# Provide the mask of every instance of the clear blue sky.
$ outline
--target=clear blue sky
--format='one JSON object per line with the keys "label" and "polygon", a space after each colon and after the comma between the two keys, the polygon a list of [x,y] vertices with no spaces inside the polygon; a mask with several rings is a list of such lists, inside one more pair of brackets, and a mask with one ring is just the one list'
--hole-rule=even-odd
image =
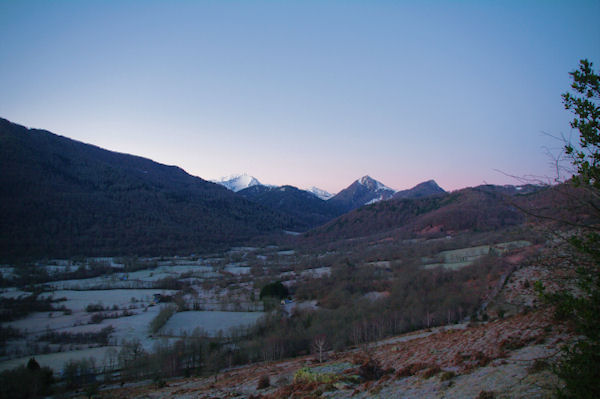
{"label": "clear blue sky", "polygon": [[543,134],[568,135],[570,115],[562,107],[560,96],[570,85],[568,73],[585,57],[600,67],[600,1],[108,1],[0,1],[0,116],[24,125],[44,129],[108,149],[148,157],[159,162],[178,165],[190,173],[208,179],[239,172],[251,173],[265,183],[316,186],[335,192],[367,174],[398,190],[432,178],[448,190],[485,183],[517,183],[503,174],[554,176],[545,147],[557,153],[560,143]]}

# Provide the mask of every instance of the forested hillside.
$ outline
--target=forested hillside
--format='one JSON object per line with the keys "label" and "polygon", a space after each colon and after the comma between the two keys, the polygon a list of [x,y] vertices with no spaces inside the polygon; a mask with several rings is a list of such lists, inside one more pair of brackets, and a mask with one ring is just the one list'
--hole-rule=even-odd
{"label": "forested hillside", "polygon": [[170,254],[199,252],[240,242],[258,234],[291,227],[291,218],[241,198],[223,187],[190,175],[178,167],[163,165],[144,158],[109,151],[79,142],[42,130],[30,129],[0,118],[0,250],[2,258],[21,257],[41,257],[116,254]]}
{"label": "forested hillside", "polygon": [[296,228],[303,230],[309,229],[327,222],[343,213],[343,209],[334,204],[319,198],[310,192],[291,186],[271,187],[260,185],[256,185],[239,191],[238,194],[249,200],[286,214],[293,218]]}
{"label": "forested hillside", "polygon": [[523,223],[527,218],[522,208],[527,208],[533,211],[540,210],[543,205],[549,210],[556,211],[557,201],[565,201],[559,195],[558,190],[549,191],[539,186],[528,186],[526,193],[506,187],[490,186],[480,186],[473,188],[468,188],[448,194],[446,193],[419,199],[394,199],[377,203],[359,208],[307,233],[304,238],[308,241],[321,242],[332,240],[363,237],[391,231],[404,238],[429,237],[438,237],[463,231],[492,231]]}

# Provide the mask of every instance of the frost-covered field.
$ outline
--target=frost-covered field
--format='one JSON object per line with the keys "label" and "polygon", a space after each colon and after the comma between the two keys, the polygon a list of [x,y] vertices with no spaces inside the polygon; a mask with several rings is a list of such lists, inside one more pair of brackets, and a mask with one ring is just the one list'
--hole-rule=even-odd
{"label": "frost-covered field", "polygon": [[27,297],[27,296],[31,295],[31,293],[24,291],[17,289],[19,288],[13,287],[9,287],[11,288],[5,288],[1,290],[0,291],[0,297],[9,298],[17,298],[21,296]]}
{"label": "frost-covered field", "polygon": [[[54,370],[58,374],[60,373],[66,363],[71,360],[77,360],[92,357],[96,360],[96,365],[101,367],[108,362],[107,356],[109,351],[117,351],[121,348],[117,347],[106,346],[104,347],[91,348],[65,352],[35,355],[35,359],[42,367],[47,366]],[[1,362],[0,363],[0,371],[12,369],[22,365],[26,365],[31,356],[27,356],[25,357],[17,358]]]}
{"label": "frost-covered field", "polygon": [[159,266],[153,269],[145,269],[132,272],[118,272],[113,274],[91,278],[83,279],[64,280],[47,283],[47,286],[57,290],[62,289],[88,290],[95,289],[124,288],[151,288],[154,282],[167,278],[179,278],[184,275],[187,275],[203,279],[219,277],[221,274],[217,272],[213,266],[188,264],[188,265]]}
{"label": "frost-covered field", "polygon": [[171,295],[176,292],[172,290],[150,289],[113,289],[109,290],[88,290],[84,291],[68,290],[58,290],[48,293],[41,294],[40,297],[44,297],[53,296],[55,299],[64,297],[68,300],[59,303],[63,304],[74,312],[84,310],[88,304],[101,304],[105,307],[111,308],[116,305],[121,309],[126,309],[129,307],[138,307],[144,304],[148,304],[153,301],[153,294]]}
{"label": "frost-covered field", "polygon": [[228,265],[223,269],[227,272],[238,275],[243,274],[249,274],[251,270],[251,268],[246,266],[240,266]]}
{"label": "frost-covered field", "polygon": [[[144,350],[151,351],[156,343],[177,340],[193,333],[196,328],[211,336],[218,336],[220,332],[226,334],[232,329],[252,326],[263,314],[263,303],[258,300],[261,285],[256,285],[252,270],[258,270],[262,280],[275,279],[282,267],[290,267],[281,258],[290,260],[295,251],[281,251],[276,247],[260,249],[266,254],[262,256],[258,248],[240,248],[204,259],[192,258],[93,258],[74,260],[44,260],[31,265],[45,270],[49,278],[40,280],[32,271],[32,283],[23,287],[10,286],[0,289],[0,298],[19,299],[24,303],[52,298],[53,311],[40,311],[34,306],[12,321],[3,322],[2,326],[17,329],[21,336],[9,338],[0,349],[0,371],[23,365],[33,356],[43,366],[49,366],[59,374],[67,361],[94,357],[97,366],[102,366],[109,350],[113,360],[125,341],[139,341]],[[162,307],[175,305],[188,311],[175,313],[158,334],[151,334],[150,325]],[[83,334],[96,333],[109,326],[115,328],[106,341],[100,341],[95,338],[81,338]],[[1,265],[0,272],[5,277],[17,279],[14,265]],[[76,277],[93,275],[99,266],[112,268],[108,274],[87,278]],[[132,269],[148,266],[148,268],[127,272],[126,266]],[[75,335],[70,337],[65,334],[78,334],[79,341],[71,341]],[[94,312],[87,312],[88,305],[95,305]],[[65,279],[52,282],[59,275]],[[318,275],[325,270],[314,269]]]}
{"label": "frost-covered field", "polygon": [[230,328],[243,327],[248,327],[256,323],[257,320],[266,313],[260,312],[233,312],[211,311],[189,311],[177,313],[172,316],[161,330],[159,334],[169,336],[176,336],[189,335],[196,329],[202,330],[210,336],[216,336],[221,330],[225,335]]}

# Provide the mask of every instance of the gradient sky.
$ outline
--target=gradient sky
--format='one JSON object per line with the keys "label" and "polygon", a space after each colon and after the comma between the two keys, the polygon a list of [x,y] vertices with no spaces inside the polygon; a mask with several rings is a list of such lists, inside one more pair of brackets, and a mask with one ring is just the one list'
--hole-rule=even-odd
{"label": "gradient sky", "polygon": [[549,136],[571,135],[570,114],[562,108],[560,95],[570,87],[569,71],[576,69],[580,58],[587,58],[600,67],[600,1],[78,1],[0,1],[0,116],[25,126],[40,128],[108,149],[147,157],[162,163],[178,165],[193,175],[208,179],[245,171],[263,182],[308,187],[314,185],[335,193],[366,173],[394,189],[403,189],[432,178],[447,190],[488,183],[519,183],[508,175],[553,177],[555,173],[547,149],[556,155],[562,144]]}

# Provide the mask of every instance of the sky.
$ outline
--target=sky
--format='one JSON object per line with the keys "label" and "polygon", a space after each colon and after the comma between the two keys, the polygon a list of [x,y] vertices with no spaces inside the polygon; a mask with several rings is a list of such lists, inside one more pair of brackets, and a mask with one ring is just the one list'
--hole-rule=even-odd
{"label": "sky", "polygon": [[575,70],[583,57],[600,66],[600,1],[376,1],[60,1],[0,0],[0,117],[111,150],[143,156],[165,164],[180,166],[189,173],[207,180],[245,172],[268,184],[289,184],[303,188],[315,186],[335,193],[366,174],[399,191],[433,178],[447,191],[482,184],[520,184],[514,176],[552,181],[557,175],[552,161],[562,148],[561,136],[574,137],[568,122],[573,118],[563,107],[560,96],[570,87],[569,71]]}

